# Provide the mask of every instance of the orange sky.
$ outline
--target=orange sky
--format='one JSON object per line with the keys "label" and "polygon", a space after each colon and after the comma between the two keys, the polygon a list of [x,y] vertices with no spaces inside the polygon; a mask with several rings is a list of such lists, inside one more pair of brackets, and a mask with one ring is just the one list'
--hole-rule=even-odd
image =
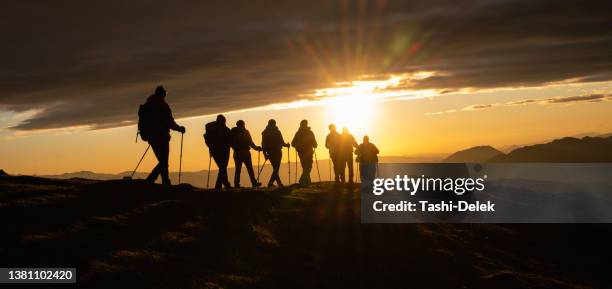
{"label": "orange sky", "polygon": [[[340,121],[346,123],[359,141],[364,134],[370,135],[371,141],[379,146],[382,155],[405,156],[449,153],[472,146],[488,144],[501,149],[506,146],[536,143],[560,137],[588,133],[612,133],[612,102],[607,98],[584,101],[573,96],[608,95],[612,90],[610,81],[597,83],[561,84],[532,88],[518,88],[448,94],[432,96],[416,92],[394,95],[384,94],[393,89],[377,89],[375,93],[364,92],[362,83],[336,85],[329,88],[349,87],[348,92],[331,90],[328,99],[320,102],[280,104],[239,112],[227,113],[228,125],[233,126],[238,119],[244,119],[256,143],[260,143],[260,134],[269,118],[275,118],[286,140],[290,141],[301,119],[308,119],[320,143],[324,141],[328,123]],[[117,128],[97,130],[79,128],[29,132],[25,133],[4,129],[0,132],[0,168],[10,173],[33,174],[52,174],[85,170],[114,173],[131,170],[146,147],[144,142],[135,143],[135,125]],[[209,154],[203,143],[203,125],[215,116],[203,116],[176,120],[188,129],[185,136],[183,168],[186,172],[206,169]],[[178,170],[179,133],[172,132],[170,170]],[[14,125],[24,116],[1,114],[2,127]],[[153,154],[147,157],[140,170],[149,171],[154,163]],[[327,153],[322,147],[317,151],[320,159],[327,158]],[[169,87],[168,103],[173,104],[172,87]],[[468,108],[475,105],[493,105],[477,110]],[[516,104],[525,100],[532,100],[526,104]]]}
{"label": "orange sky", "polygon": [[[93,4],[86,1],[11,2],[3,7],[7,12],[0,20],[4,48],[0,54],[0,168],[14,174],[52,174],[85,170],[114,173],[132,170],[147,144],[134,142],[138,108],[160,83],[169,90],[167,99],[179,123],[186,126],[183,168],[189,172],[206,169],[209,157],[202,138],[204,124],[220,113],[227,113],[230,127],[239,119],[244,119],[257,143],[268,118],[275,118],[289,142],[302,119],[308,119],[320,143],[325,138],[328,123],[349,126],[359,140],[366,133],[386,156],[444,155],[476,145],[491,145],[498,148],[544,142],[563,136],[612,133],[612,81],[610,49],[612,41],[610,2],[581,3],[579,10],[573,2],[523,1],[416,1],[394,0],[356,1],[333,0],[317,1],[196,1],[108,1]],[[173,133],[169,169],[178,170],[179,134]],[[140,170],[149,171],[153,165],[153,155],[149,155]],[[318,152],[320,160],[328,156],[321,147]]]}

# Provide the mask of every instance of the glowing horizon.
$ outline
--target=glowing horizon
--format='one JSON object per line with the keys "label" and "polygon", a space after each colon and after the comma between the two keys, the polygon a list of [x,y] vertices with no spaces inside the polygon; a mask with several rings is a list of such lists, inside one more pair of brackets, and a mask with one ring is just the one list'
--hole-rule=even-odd
{"label": "glowing horizon", "polygon": [[[609,113],[612,109],[612,101],[599,98],[570,98],[571,95],[603,94],[612,92],[612,82],[553,84],[544,87],[502,88],[477,91],[459,91],[442,95],[436,91],[416,91],[398,88],[398,83],[405,84],[408,76],[390,76],[386,78],[339,83],[310,92],[310,99],[225,113],[231,128],[237,119],[244,119],[256,143],[260,142],[260,134],[269,118],[275,118],[286,140],[290,141],[301,119],[308,119],[319,143],[318,153],[321,160],[328,156],[323,144],[328,124],[335,122],[339,129],[345,122],[358,141],[367,133],[385,156],[409,156],[442,155],[477,145],[491,145],[500,149],[506,146],[536,143],[560,137],[586,133],[612,133],[612,126],[609,121]],[[38,174],[51,174],[87,170],[104,173],[115,173],[129,170],[147,145],[141,141],[134,143],[136,130],[134,124],[115,128],[90,130],[86,127],[56,129],[40,131],[26,131],[2,130],[0,144],[1,168],[11,173]],[[214,119],[213,115],[180,118],[176,121],[187,127],[183,165],[184,171],[198,171],[204,169],[209,154],[202,140],[203,124]],[[177,170],[177,134],[173,133],[171,145],[171,170]],[[143,163],[142,170],[147,172],[153,165],[154,159],[150,156]],[[477,104],[487,104],[487,110],[464,109]],[[432,116],[427,113],[452,110],[457,112]],[[171,106],[174,100],[171,96],[167,99]],[[568,96],[567,100],[560,100],[558,96]],[[553,127],[549,126],[550,121],[559,125]]]}

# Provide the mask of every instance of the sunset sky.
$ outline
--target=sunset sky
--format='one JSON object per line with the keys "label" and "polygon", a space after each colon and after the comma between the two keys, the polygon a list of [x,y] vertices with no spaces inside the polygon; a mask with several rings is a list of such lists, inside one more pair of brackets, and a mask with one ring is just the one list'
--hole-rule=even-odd
{"label": "sunset sky", "polygon": [[[275,118],[288,142],[304,118],[308,119],[321,145],[330,122],[348,126],[359,140],[367,133],[387,156],[446,154],[475,145],[488,144],[498,148],[541,142],[564,136],[612,132],[612,12],[611,1],[410,1],[323,0],[317,1],[229,1],[52,1],[37,3],[26,1],[3,1],[0,5],[0,33],[3,37],[0,64],[0,167],[10,173],[50,174],[84,170],[113,173],[131,170],[146,147],[146,142],[134,143],[138,108],[160,83],[168,89],[167,99],[179,124],[186,126],[183,170],[191,171],[206,169],[209,154],[203,143],[203,125],[219,113],[227,113],[228,125],[233,126],[236,120],[244,119],[257,144],[268,118]],[[170,170],[177,171],[180,134],[172,132]],[[140,170],[149,171],[155,161],[151,154]],[[328,156],[322,147],[317,152],[321,160]]]}

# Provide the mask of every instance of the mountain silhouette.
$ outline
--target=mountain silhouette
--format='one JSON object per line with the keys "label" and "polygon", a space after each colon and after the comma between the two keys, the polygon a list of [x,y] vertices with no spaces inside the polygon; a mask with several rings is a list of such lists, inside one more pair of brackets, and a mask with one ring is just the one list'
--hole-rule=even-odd
{"label": "mountain silhouette", "polygon": [[456,152],[446,158],[441,162],[450,163],[475,163],[484,162],[498,156],[503,155],[502,152],[490,146],[476,146],[467,149]]}
{"label": "mountain silhouette", "polygon": [[114,174],[98,173],[90,171],[80,171],[76,172],[72,172],[54,175],[47,175],[42,177],[46,177],[64,179],[68,179],[79,178],[95,180],[103,180],[120,179],[124,175],[130,175],[132,172],[125,172],[118,174]]}
{"label": "mountain silhouette", "polygon": [[566,137],[544,144],[531,145],[516,149],[505,155],[499,155],[494,157],[489,160],[491,162],[555,162],[559,163],[604,162],[612,162],[612,137],[588,137],[580,138]]}
{"label": "mountain silhouette", "polygon": [[9,176],[4,170],[0,169],[0,177],[7,177]]}

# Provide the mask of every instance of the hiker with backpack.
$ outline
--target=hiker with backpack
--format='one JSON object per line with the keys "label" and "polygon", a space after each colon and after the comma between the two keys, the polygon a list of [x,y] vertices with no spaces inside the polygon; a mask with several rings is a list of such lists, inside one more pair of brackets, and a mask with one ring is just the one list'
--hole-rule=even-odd
{"label": "hiker with backpack", "polygon": [[308,121],[304,119],[300,122],[300,126],[298,130],[295,134],[291,144],[296,150],[299,156],[302,169],[302,174],[299,180],[299,185],[307,185],[311,183],[310,173],[311,173],[313,162],[313,156],[314,150],[317,146],[317,143],[314,134],[311,129],[308,125]]}
{"label": "hiker with backpack", "polygon": [[372,187],[376,175],[376,171],[378,160],[379,149],[375,145],[369,141],[369,137],[367,135],[363,137],[363,143],[359,145],[355,151],[357,164],[358,162],[360,170],[361,185],[362,189],[367,189]]}
{"label": "hiker with backpack", "polygon": [[271,177],[268,183],[268,187],[272,187],[275,181],[279,187],[283,187],[283,185],[279,175],[279,171],[282,158],[282,147],[290,147],[290,143],[285,143],[282,134],[276,125],[276,121],[274,119],[270,119],[267,126],[262,133],[262,147],[264,154],[265,158],[270,160],[273,170]]}
{"label": "hiker with backpack", "polygon": [[258,182],[255,176],[251,158],[250,149],[252,148],[259,152],[263,149],[259,146],[255,145],[249,131],[246,129],[244,120],[238,120],[236,123],[236,127],[232,128],[230,132],[232,139],[231,145],[234,152],[233,156],[235,164],[234,184],[236,188],[240,188],[240,179],[242,164],[244,164],[247,170],[252,186],[257,188],[262,184]]}
{"label": "hiker with backpack", "polygon": [[341,180],[340,176],[342,175],[341,163],[340,152],[340,141],[341,135],[337,132],[335,124],[330,124],[328,127],[330,131],[326,138],[325,142],[325,146],[329,151],[329,155],[331,160],[333,164],[333,171],[334,179],[336,183],[340,182]]}
{"label": "hiker with backpack", "polygon": [[146,103],[141,105],[138,112],[139,117],[138,128],[142,140],[147,141],[151,147],[158,161],[158,163],[146,179],[146,181],[154,184],[160,174],[162,178],[162,184],[167,185],[171,184],[169,177],[168,166],[170,134],[170,130],[174,130],[184,134],[186,130],[184,126],[179,126],[174,119],[170,107],[165,101],[167,93],[163,86],[158,86],[153,94],[147,99]]}
{"label": "hiker with backpack", "polygon": [[354,179],[353,152],[353,148],[357,148],[358,145],[353,135],[349,133],[348,127],[343,127],[340,135],[339,142],[340,174],[340,181],[344,183],[346,180],[345,170],[348,168],[348,183],[353,185]]}
{"label": "hiker with backpack", "polygon": [[230,148],[232,140],[230,130],[226,125],[226,118],[221,114],[217,116],[215,121],[207,123],[205,126],[205,132],[204,136],[205,142],[209,149],[209,153],[215,161],[218,167],[218,172],[215,189],[219,190],[224,187],[229,190],[231,186],[228,179],[227,167],[229,162],[230,152]]}

